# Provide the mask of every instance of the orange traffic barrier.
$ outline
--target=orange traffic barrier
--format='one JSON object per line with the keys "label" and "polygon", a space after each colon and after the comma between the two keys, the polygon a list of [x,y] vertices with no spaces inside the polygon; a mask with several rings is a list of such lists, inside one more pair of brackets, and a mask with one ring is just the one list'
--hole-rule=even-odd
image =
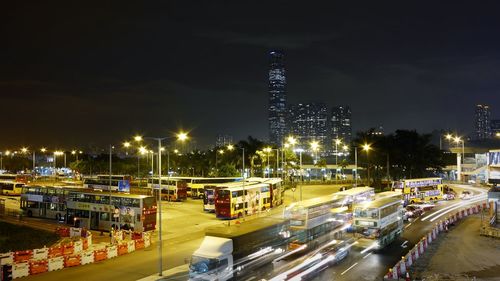
{"label": "orange traffic barrier", "polygon": [[135,240],[135,248],[136,250],[143,249],[145,247],[144,240],[145,239],[140,238],[142,239],[139,239]]}
{"label": "orange traffic barrier", "polygon": [[68,237],[70,236],[70,232],[69,228],[65,227],[57,227],[56,230],[56,232],[59,236],[64,237]]}
{"label": "orange traffic barrier", "polygon": [[128,253],[128,247],[127,243],[122,243],[124,244],[119,244],[118,247],[118,255],[123,255]]}
{"label": "orange traffic barrier", "polygon": [[63,245],[63,255],[72,255],[74,252],[74,246],[72,242],[71,243]]}
{"label": "orange traffic barrier", "polygon": [[87,250],[89,245],[88,244],[88,240],[89,239],[85,238],[83,240],[82,238],[83,244],[83,250]]}
{"label": "orange traffic barrier", "polygon": [[32,275],[47,272],[48,270],[48,261],[46,260],[33,260],[29,261],[30,274]]}
{"label": "orange traffic barrier", "polygon": [[142,237],[142,233],[138,232],[134,232],[132,235],[132,239],[135,240],[141,239]]}
{"label": "orange traffic barrier", "polygon": [[107,258],[107,250],[105,249],[101,249],[103,250],[95,250],[94,253],[94,261],[96,262],[104,260],[108,259]]}
{"label": "orange traffic barrier", "polygon": [[32,250],[26,250],[24,251],[18,251],[14,252],[14,262],[18,263],[27,261],[31,259],[32,257]]}
{"label": "orange traffic barrier", "polygon": [[59,246],[56,246],[49,248],[49,258],[58,257],[63,255],[63,247],[61,245],[57,245]]}
{"label": "orange traffic barrier", "polygon": [[70,267],[77,266],[81,264],[81,257],[78,253],[77,255],[65,256],[64,259],[64,266],[66,267]]}

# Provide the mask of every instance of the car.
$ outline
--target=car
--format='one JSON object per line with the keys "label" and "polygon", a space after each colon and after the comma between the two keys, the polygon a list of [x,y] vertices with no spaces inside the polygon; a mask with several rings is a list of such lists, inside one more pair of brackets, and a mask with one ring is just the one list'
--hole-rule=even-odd
{"label": "car", "polygon": [[464,190],[466,191],[462,191],[461,195],[460,193],[460,198],[463,200],[467,200],[471,198],[472,197],[472,193],[470,191]]}
{"label": "car", "polygon": [[434,204],[424,203],[416,203],[414,204],[409,205],[406,207],[411,206],[413,206],[417,208],[418,208],[423,211],[427,211],[432,210],[435,206]]}
{"label": "car", "polygon": [[455,194],[451,193],[446,193],[448,194],[444,194],[443,197],[444,200],[454,200],[455,198]]}

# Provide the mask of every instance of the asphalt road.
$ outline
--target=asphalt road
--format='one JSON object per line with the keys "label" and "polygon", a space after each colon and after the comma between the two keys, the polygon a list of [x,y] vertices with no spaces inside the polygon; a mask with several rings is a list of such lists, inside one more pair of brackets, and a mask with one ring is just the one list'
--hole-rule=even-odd
{"label": "asphalt road", "polygon": [[[162,233],[163,243],[163,269],[171,269],[188,263],[192,254],[199,246],[204,236],[204,228],[213,225],[227,223],[227,221],[221,221],[215,218],[214,214],[204,213],[202,209],[202,200],[189,200],[179,203],[172,203],[162,202],[162,221],[163,229]],[[85,281],[98,280],[118,280],[123,281],[140,279],[158,273],[159,269],[157,241],[158,237],[155,233],[152,238],[153,243],[152,247],[126,255],[117,257],[113,259],[93,264],[65,269],[22,278],[17,280],[42,280],[46,281],[57,280]],[[339,191],[339,186],[321,185],[308,186],[303,185],[303,200]],[[49,220],[26,218],[26,224],[33,224],[52,231],[57,225],[54,221]],[[295,192],[287,191],[285,195],[285,205],[299,199],[299,187]],[[280,215],[282,211],[277,209],[273,211],[274,215]]]}
{"label": "asphalt road", "polygon": [[[473,189],[475,197],[470,200],[455,200],[441,203],[433,210],[407,225],[402,237],[387,247],[379,251],[367,251],[363,252],[364,248],[353,246],[350,255],[339,264],[330,267],[321,272],[314,280],[321,280],[333,278],[343,280],[379,280],[387,272],[388,268],[392,266],[425,234],[430,230],[439,217],[446,216],[446,211],[452,212],[485,196],[482,189]],[[204,228],[208,226],[228,222],[221,222],[212,215],[201,211],[201,200],[189,200],[184,203],[163,203],[163,266],[164,270],[186,265],[189,261],[191,255],[200,244],[204,235]],[[137,280],[157,273],[159,269],[157,243],[150,248],[98,263],[51,272],[19,279],[20,280],[70,280],[74,281],[105,280]],[[326,186],[304,186],[303,197],[306,199],[338,191],[338,187]],[[269,279],[274,275],[285,270],[291,266],[301,262],[298,258],[288,264],[281,264],[279,268],[267,267],[254,277],[265,277]],[[287,203],[297,200],[299,189],[295,193],[287,192],[286,197]],[[177,280],[187,280],[182,272]],[[462,188],[472,189],[468,186],[456,187],[458,192]],[[406,241],[407,248],[400,246]],[[41,219],[42,224],[50,223]],[[280,210],[276,210],[276,214],[280,214]],[[158,238],[153,236],[153,242]]]}

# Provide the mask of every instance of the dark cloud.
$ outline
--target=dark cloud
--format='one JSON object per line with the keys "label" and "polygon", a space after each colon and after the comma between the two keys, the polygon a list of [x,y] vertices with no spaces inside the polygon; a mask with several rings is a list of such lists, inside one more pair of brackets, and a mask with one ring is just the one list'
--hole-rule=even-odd
{"label": "dark cloud", "polygon": [[11,2],[0,11],[2,42],[0,46],[0,91],[3,129],[0,147],[22,143],[83,145],[89,143],[119,142],[137,132],[156,136],[182,128],[191,129],[199,144],[210,144],[218,133],[232,134],[238,140],[250,134],[264,139],[267,135],[267,52],[273,48],[285,49],[289,102],[322,101],[330,105],[347,104],[352,107],[354,129],[359,130],[382,124],[389,132],[398,128],[414,128],[423,132],[443,128],[471,132],[474,104],[490,103],[494,117],[499,118],[500,40],[496,35],[500,27],[497,2],[428,1],[348,2],[320,1],[313,3],[282,1],[232,1],[106,2],[98,5],[64,2],[34,2]]}

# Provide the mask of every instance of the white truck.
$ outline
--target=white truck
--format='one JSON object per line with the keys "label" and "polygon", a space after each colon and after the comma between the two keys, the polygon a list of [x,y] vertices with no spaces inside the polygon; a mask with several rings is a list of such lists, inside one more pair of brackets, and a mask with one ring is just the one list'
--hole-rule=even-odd
{"label": "white truck", "polygon": [[235,279],[239,276],[244,276],[252,273],[254,269],[270,263],[273,260],[285,252],[288,243],[289,231],[288,221],[280,219],[269,218],[259,218],[236,225],[207,228],[205,237],[200,246],[192,255],[189,271],[189,280],[195,281],[201,281],[216,280],[221,281]]}

